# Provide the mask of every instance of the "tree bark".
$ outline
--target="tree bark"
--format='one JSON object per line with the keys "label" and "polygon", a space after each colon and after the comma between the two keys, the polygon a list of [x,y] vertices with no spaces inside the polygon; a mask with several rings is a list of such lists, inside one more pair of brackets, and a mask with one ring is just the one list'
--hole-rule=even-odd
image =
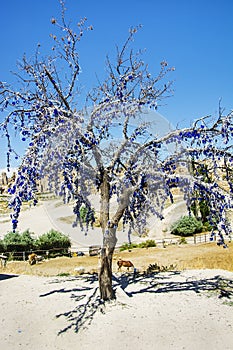
{"label": "tree bark", "polygon": [[99,271],[99,283],[100,295],[101,299],[105,301],[114,299],[115,298],[115,294],[112,285],[112,259],[115,247],[117,241],[116,234],[116,227],[107,229],[104,235],[103,240],[103,246],[101,250],[101,265]]}
{"label": "tree bark", "polygon": [[101,201],[100,220],[103,233],[103,243],[101,251],[100,263],[99,274],[99,285],[100,295],[101,299],[105,301],[115,299],[115,294],[112,285],[112,261],[113,255],[117,240],[116,235],[116,230],[119,222],[123,214],[126,207],[127,207],[131,190],[124,191],[117,210],[110,222],[109,218],[109,214],[110,188],[108,172],[104,169],[103,174],[102,183],[100,187],[101,195]]}
{"label": "tree bark", "polygon": [[115,295],[112,286],[112,258],[116,243],[116,228],[114,232],[109,226],[109,211],[110,189],[109,178],[106,168],[102,173],[102,182],[100,187],[101,197],[100,220],[102,230],[103,234],[103,242],[102,246],[100,259],[99,278],[99,284],[100,296],[102,300],[109,300],[114,299]]}

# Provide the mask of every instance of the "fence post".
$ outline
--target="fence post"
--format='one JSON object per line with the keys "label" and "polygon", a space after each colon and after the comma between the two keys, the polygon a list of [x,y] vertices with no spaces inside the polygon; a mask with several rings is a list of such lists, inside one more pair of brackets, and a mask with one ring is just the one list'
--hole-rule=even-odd
{"label": "fence post", "polygon": [[194,244],[196,244],[196,235],[194,233]]}
{"label": "fence post", "polygon": [[23,252],[23,261],[27,260],[26,259],[25,256],[25,252]]}

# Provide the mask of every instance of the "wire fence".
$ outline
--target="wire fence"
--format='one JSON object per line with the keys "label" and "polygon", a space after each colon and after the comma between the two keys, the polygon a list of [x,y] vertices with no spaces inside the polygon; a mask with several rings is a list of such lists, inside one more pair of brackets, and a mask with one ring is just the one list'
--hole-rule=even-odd
{"label": "wire fence", "polygon": [[[217,235],[212,236],[210,231],[205,233],[197,234],[192,235],[194,236],[182,237],[166,238],[166,237],[159,239],[155,239],[155,241],[156,245],[160,245],[164,246],[169,245],[188,244],[194,244],[194,245],[214,242],[218,243],[218,239],[219,239]],[[223,235],[224,241],[227,243],[231,242],[231,236],[227,235]]]}
{"label": "wire fence", "polygon": [[21,260],[25,261],[28,260],[28,256],[33,253],[34,253],[45,258],[50,259],[48,258],[53,258],[61,256],[71,256],[71,249],[69,248],[51,248],[53,249],[40,250],[36,250],[18,251],[14,251],[4,252],[3,255],[9,260]]}

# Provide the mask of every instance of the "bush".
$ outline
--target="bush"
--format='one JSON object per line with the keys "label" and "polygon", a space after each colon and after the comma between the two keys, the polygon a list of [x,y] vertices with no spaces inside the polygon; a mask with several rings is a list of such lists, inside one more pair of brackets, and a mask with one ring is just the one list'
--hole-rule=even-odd
{"label": "bush", "polygon": [[122,245],[119,249],[120,251],[129,250],[134,249],[132,248],[136,248],[139,246],[135,243],[126,243],[122,244]]}
{"label": "bush", "polygon": [[71,242],[68,236],[65,235],[59,232],[52,229],[47,233],[42,235],[37,239],[35,243],[36,249],[41,250],[49,250],[58,248],[62,248],[66,249],[70,247],[71,246]]}
{"label": "bush", "polygon": [[213,228],[209,222],[204,222],[202,229],[203,232],[210,231],[212,231]]}
{"label": "bush", "polygon": [[184,216],[176,222],[171,226],[171,233],[176,235],[183,236],[192,236],[193,234],[201,232],[203,227],[202,222],[197,220],[195,217],[189,216]]}
{"label": "bush", "polygon": [[154,240],[146,240],[146,241],[139,243],[138,246],[139,248],[143,248],[156,247],[156,244]]}
{"label": "bush", "polygon": [[60,256],[68,254],[68,248],[72,245],[69,237],[59,232],[51,229],[48,233],[44,234],[37,239],[33,239],[32,234],[34,233],[30,233],[28,229],[21,234],[18,232],[10,232],[6,234],[3,240],[0,240],[0,252],[6,253],[6,252],[10,253],[9,260],[12,259],[16,260],[19,259],[21,260],[23,257],[22,253],[24,252],[28,254],[33,251],[38,254],[41,254],[40,250],[50,250],[50,257]]}
{"label": "bush", "polygon": [[154,240],[147,240],[147,241],[139,243],[140,244],[132,243],[125,243],[120,247],[120,251],[129,250],[133,249],[134,248],[143,248],[156,247],[156,244]]}
{"label": "bush", "polygon": [[35,241],[35,239],[31,236],[35,234],[34,233],[30,233],[30,232],[31,231],[27,230],[25,231],[21,234],[21,238],[22,246],[23,244],[25,246],[25,250],[29,250],[33,249]]}
{"label": "bush", "polygon": [[12,252],[19,252],[28,251],[33,248],[34,244],[34,240],[31,235],[32,233],[29,232],[29,230],[27,230],[21,234],[18,232],[10,232],[5,235],[3,240],[3,244],[5,249],[5,251]]}

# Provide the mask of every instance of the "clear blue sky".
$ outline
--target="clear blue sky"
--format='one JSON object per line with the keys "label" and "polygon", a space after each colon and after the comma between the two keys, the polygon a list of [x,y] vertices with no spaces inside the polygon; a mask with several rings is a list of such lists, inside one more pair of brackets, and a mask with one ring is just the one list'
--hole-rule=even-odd
{"label": "clear blue sky", "polygon": [[[164,1],[152,0],[120,0],[116,1],[102,0],[66,0],[67,16],[73,23],[77,23],[81,17],[87,17],[88,23],[93,25],[94,29],[85,35],[80,45],[80,62],[83,72],[80,80],[87,89],[93,85],[97,75],[101,76],[104,72],[106,54],[113,54],[116,44],[121,45],[127,36],[129,27],[142,24],[143,28],[137,35],[133,45],[135,49],[147,49],[144,58],[153,73],[158,71],[160,61],[165,60],[177,70],[170,76],[174,81],[174,96],[165,101],[159,112],[173,124],[187,125],[196,118],[217,112],[219,99],[227,112],[233,108],[233,0],[168,0]],[[1,0],[0,22],[1,44],[0,67],[0,81],[12,81],[10,71],[14,71],[16,62],[25,52],[29,57],[33,53],[39,41],[45,52],[52,44],[49,34],[54,30],[49,20],[53,17],[59,18],[60,5],[58,0]],[[2,166],[2,151],[0,157],[0,169]]]}

